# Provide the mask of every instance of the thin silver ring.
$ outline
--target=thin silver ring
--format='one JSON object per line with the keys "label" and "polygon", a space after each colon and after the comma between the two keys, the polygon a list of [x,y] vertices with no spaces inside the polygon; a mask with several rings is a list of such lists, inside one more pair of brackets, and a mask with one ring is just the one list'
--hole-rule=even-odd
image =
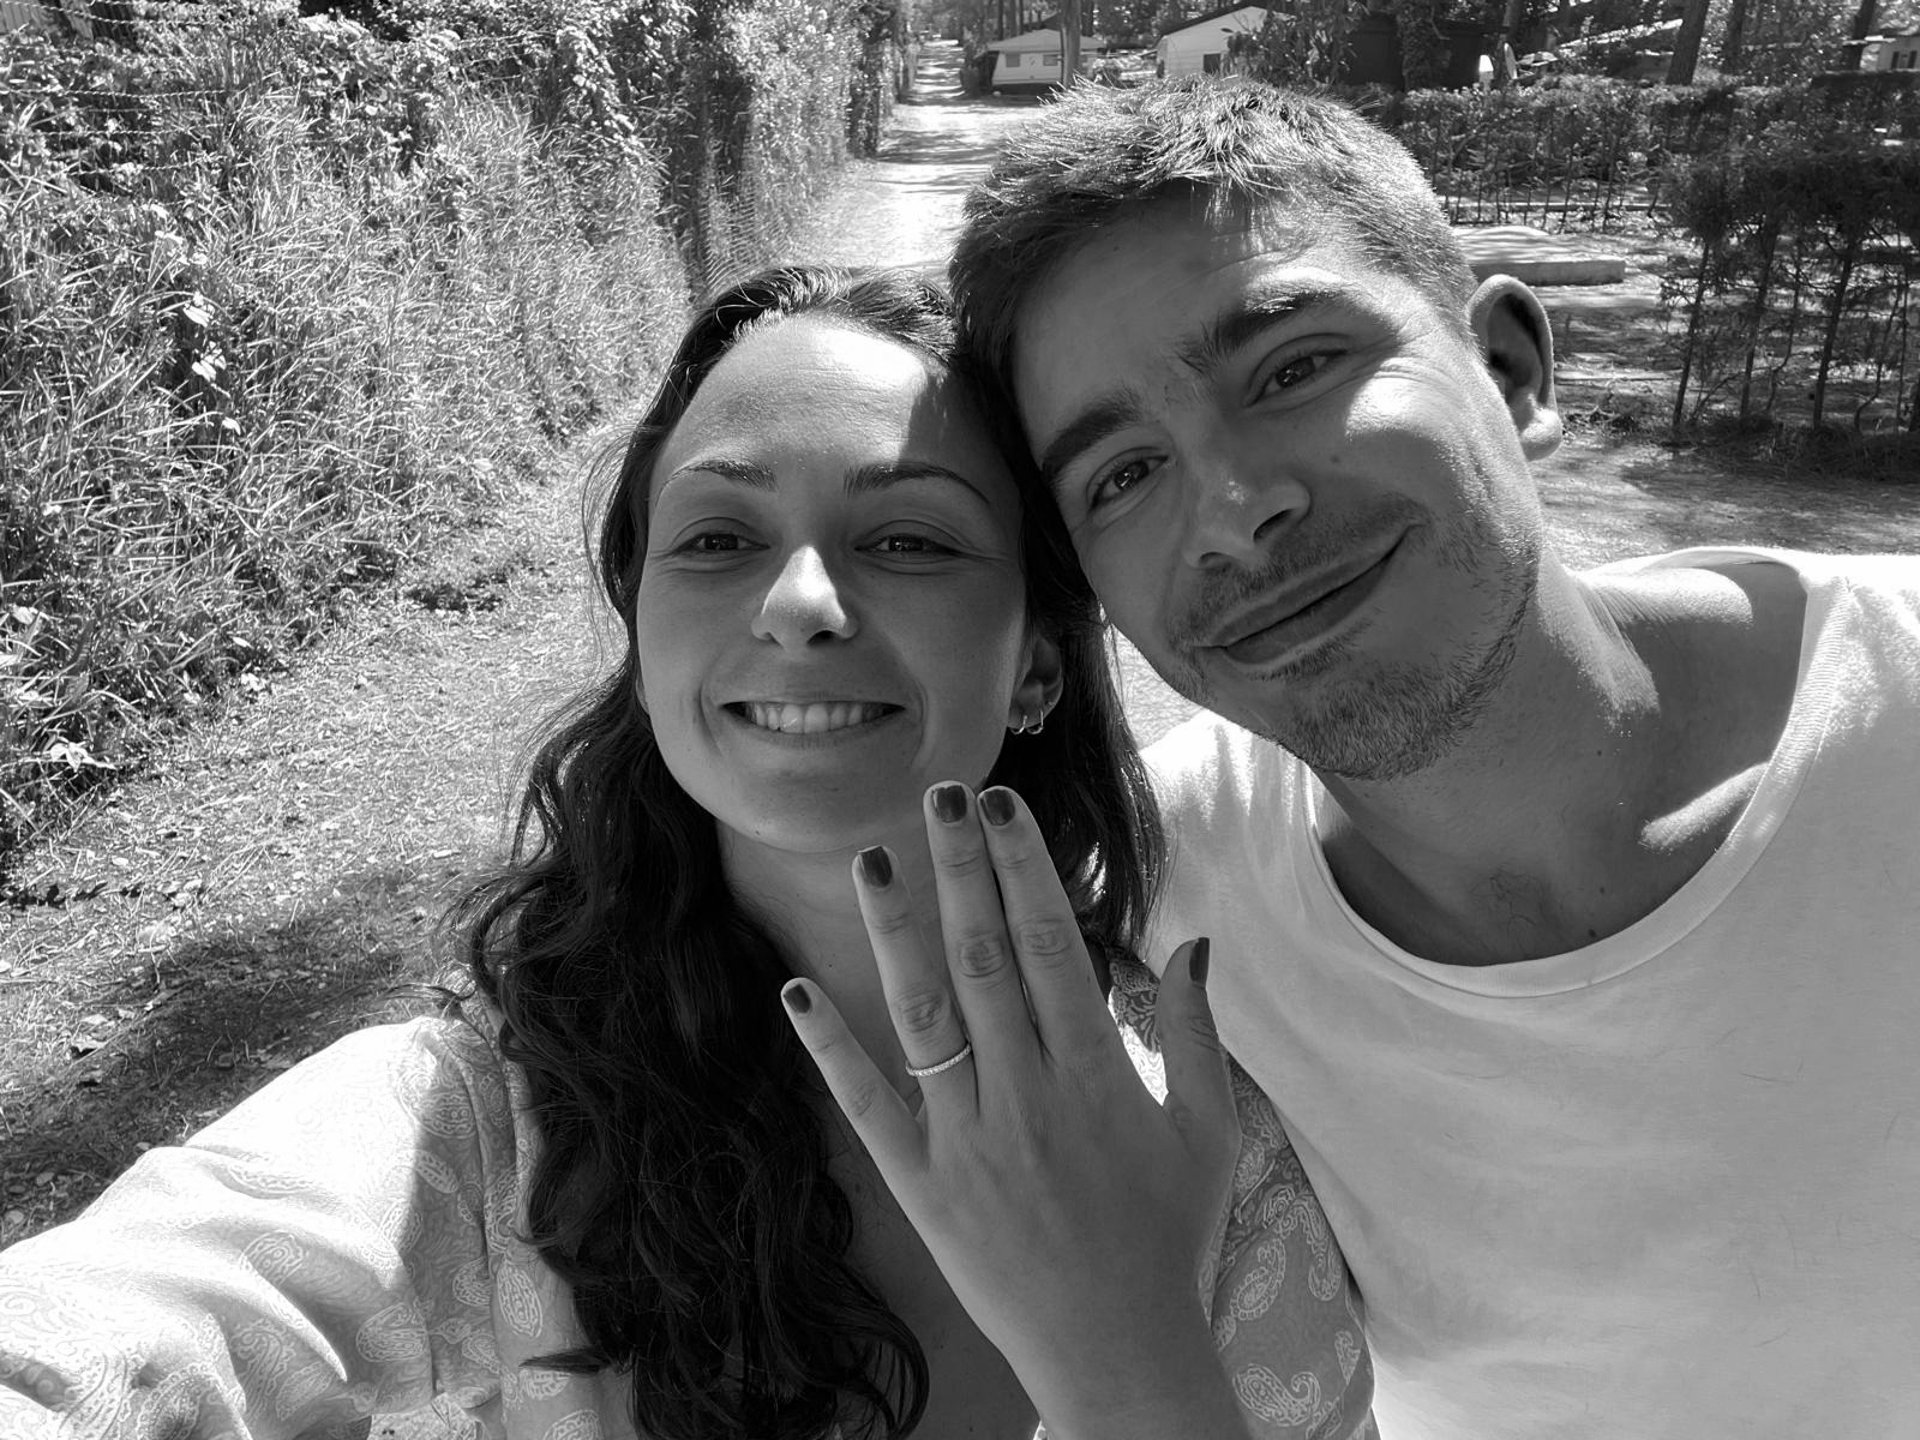
{"label": "thin silver ring", "polygon": [[906,1074],[917,1079],[935,1075],[959,1065],[972,1055],[973,1047],[969,1039],[957,1053],[945,1060],[925,1068],[906,1067]]}

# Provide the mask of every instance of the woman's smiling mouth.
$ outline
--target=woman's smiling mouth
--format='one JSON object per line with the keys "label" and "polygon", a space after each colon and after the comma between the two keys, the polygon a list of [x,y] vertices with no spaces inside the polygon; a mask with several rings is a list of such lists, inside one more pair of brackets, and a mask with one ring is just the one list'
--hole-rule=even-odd
{"label": "woman's smiling mouth", "polygon": [[870,702],[844,701],[803,703],[786,702],[742,701],[729,703],[725,708],[761,729],[789,735],[812,735],[847,729],[871,723],[899,710],[900,706]]}

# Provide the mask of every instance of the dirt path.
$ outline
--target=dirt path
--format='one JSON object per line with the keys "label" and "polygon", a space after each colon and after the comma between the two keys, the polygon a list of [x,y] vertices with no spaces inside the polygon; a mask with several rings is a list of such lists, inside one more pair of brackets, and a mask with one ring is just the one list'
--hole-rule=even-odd
{"label": "dirt path", "polygon": [[[441,595],[461,608],[430,609],[399,599],[370,606],[259,695],[183,741],[74,828],[21,860],[21,905],[0,911],[0,1245],[70,1213],[145,1147],[180,1137],[295,1060],[388,1010],[380,994],[393,979],[430,975],[445,956],[433,923],[466,874],[496,851],[516,752],[548,705],[590,676],[597,663],[578,534],[580,463],[590,444],[484,532],[454,540],[437,566],[462,578]],[[1716,537],[1849,550],[1920,547],[1920,489],[1730,475],[1650,446],[1575,442],[1541,473],[1554,534],[1574,558],[1589,561]],[[884,154],[852,166],[794,252],[839,261],[940,267],[965,189],[1000,133],[1030,110],[1032,101],[961,99],[954,81],[954,51],[932,50],[914,103],[902,105]],[[1130,656],[1125,666],[1130,713],[1149,740],[1190,710]]]}

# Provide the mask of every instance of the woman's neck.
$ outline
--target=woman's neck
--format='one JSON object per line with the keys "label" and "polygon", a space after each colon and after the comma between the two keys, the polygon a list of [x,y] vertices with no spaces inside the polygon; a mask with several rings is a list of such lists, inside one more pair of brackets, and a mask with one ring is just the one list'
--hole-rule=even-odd
{"label": "woman's neck", "polygon": [[[831,999],[857,1039],[896,1088],[908,1089],[902,1054],[887,1007],[868,937],[859,911],[851,871],[854,849],[799,854],[767,847],[722,828],[720,835],[722,861],[729,888],[747,911],[775,938],[799,974],[815,982]],[[931,863],[923,833],[916,827],[911,833],[886,838],[895,860],[895,884],[906,884],[920,919],[922,942],[937,952],[941,940]]]}

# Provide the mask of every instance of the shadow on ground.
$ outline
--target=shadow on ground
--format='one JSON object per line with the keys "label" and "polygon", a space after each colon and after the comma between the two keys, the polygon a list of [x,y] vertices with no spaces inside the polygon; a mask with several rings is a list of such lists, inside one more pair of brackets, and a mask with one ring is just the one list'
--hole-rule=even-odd
{"label": "shadow on ground", "polygon": [[1747,456],[1707,449],[1670,448],[1633,436],[1621,441],[1593,431],[1570,439],[1556,454],[1533,466],[1546,514],[1562,555],[1576,565],[1591,565],[1628,556],[1702,545],[1740,544],[1847,553],[1912,551],[1920,534],[1920,485],[1892,483],[1786,464],[1762,464]]}
{"label": "shadow on ground", "polygon": [[92,1011],[66,1040],[66,1062],[36,1068],[25,1092],[9,1092],[0,1178],[0,1243],[9,1243],[72,1216],[152,1143],[177,1142],[292,1065],[356,1028],[429,1010],[428,1001],[401,993],[401,987],[433,978],[444,966],[448,948],[435,929],[444,903],[439,886],[408,867],[334,876],[327,899],[253,928],[237,920],[157,954],[100,985],[89,998]]}
{"label": "shadow on ground", "polygon": [[[992,136],[923,131],[901,131],[892,142],[883,146],[874,158],[879,162],[948,167],[968,167],[972,170],[984,171],[994,156],[997,139]],[[976,178],[974,174],[948,176],[945,183],[965,188]]]}

